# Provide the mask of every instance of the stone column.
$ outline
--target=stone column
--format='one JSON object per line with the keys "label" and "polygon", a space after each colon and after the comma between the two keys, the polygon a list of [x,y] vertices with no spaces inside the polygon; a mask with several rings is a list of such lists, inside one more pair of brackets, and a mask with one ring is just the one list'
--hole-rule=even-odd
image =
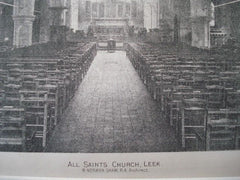
{"label": "stone column", "polygon": [[202,48],[210,48],[210,22],[208,18],[204,17],[200,17],[192,19],[191,24],[192,22],[192,46]]}
{"label": "stone column", "polygon": [[116,18],[117,16],[117,11],[116,13],[117,8],[116,3],[111,3],[110,8],[111,8],[110,11],[111,12],[110,15],[111,13],[110,17],[112,18]]}
{"label": "stone column", "polygon": [[49,8],[50,8],[51,13],[51,17],[48,17],[51,19],[51,23],[49,24],[56,26],[66,26],[66,10],[70,8],[67,7],[67,1],[65,0],[50,0]]}
{"label": "stone column", "polygon": [[106,2],[104,2],[104,18],[108,17],[108,7]]}
{"label": "stone column", "polygon": [[126,2],[124,2],[123,5],[123,18],[127,17],[126,16]]}
{"label": "stone column", "polygon": [[210,11],[211,5],[211,1],[209,0],[191,0],[190,3],[191,11],[191,15],[192,35],[192,46],[200,48],[209,48],[210,46],[210,27],[211,13],[210,15],[211,9]]}
{"label": "stone column", "polygon": [[74,31],[78,30],[78,16],[79,8],[78,10],[79,5],[79,1],[73,0],[71,0],[71,6],[69,12],[70,10],[70,17],[71,15],[70,22],[70,28],[74,30]]}
{"label": "stone column", "polygon": [[63,0],[50,0],[50,8],[52,16],[50,17],[51,21],[50,25],[50,40],[58,43],[59,44],[65,43],[66,41],[66,34],[68,27],[67,29],[66,22],[66,11],[69,10],[68,3],[71,1]]}
{"label": "stone column", "polygon": [[152,0],[146,0],[144,3],[144,27],[149,30],[150,29],[157,28],[157,19],[158,21],[157,16],[158,16],[157,13],[158,13],[157,10],[157,5],[156,1]]}
{"label": "stone column", "polygon": [[14,32],[13,45],[16,47],[21,47],[28,46],[32,45],[32,30],[33,22],[35,17],[34,14],[34,10],[35,0],[26,0],[18,1],[20,0],[15,0],[14,3],[15,6],[13,15],[14,25]]}
{"label": "stone column", "polygon": [[0,41],[4,41],[5,35],[5,23],[6,15],[5,17],[3,13],[5,12],[3,12],[4,10],[4,6],[1,6],[0,4]]}
{"label": "stone column", "polygon": [[97,18],[100,18],[100,3],[97,3]]}
{"label": "stone column", "polygon": [[49,41],[50,39],[50,18],[49,18],[51,15],[50,8],[49,10],[50,4],[50,0],[41,0],[43,1],[42,5],[43,3],[41,10],[41,14],[40,31],[40,43],[45,43]]}

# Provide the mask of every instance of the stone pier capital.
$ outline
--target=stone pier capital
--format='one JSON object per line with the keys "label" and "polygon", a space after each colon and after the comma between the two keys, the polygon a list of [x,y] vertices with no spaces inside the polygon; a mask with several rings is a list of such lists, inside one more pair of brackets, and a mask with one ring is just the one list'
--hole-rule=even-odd
{"label": "stone pier capital", "polygon": [[24,22],[28,21],[33,22],[35,20],[35,16],[19,16],[13,15],[12,17],[14,21],[20,21]]}

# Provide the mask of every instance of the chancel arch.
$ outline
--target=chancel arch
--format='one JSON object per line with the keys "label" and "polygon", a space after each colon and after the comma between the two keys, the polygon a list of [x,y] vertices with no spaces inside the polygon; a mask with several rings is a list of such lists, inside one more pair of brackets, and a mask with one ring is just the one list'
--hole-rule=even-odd
{"label": "chancel arch", "polygon": [[[47,42],[51,40],[51,26],[64,26],[74,32],[81,31],[87,34],[90,26],[94,31],[97,36],[96,29],[97,24],[101,25],[100,30],[107,26],[111,26],[115,22],[117,27],[121,21],[125,34],[130,28],[134,27],[136,32],[143,28],[149,32],[151,31],[153,36],[163,34],[168,38],[157,37],[161,40],[175,41],[188,44],[200,48],[209,48],[217,43],[214,39],[218,38],[215,32],[220,31],[224,34],[223,43],[232,35],[239,36],[237,28],[239,23],[234,19],[235,24],[228,23],[239,15],[233,9],[234,3],[226,3],[222,6],[220,2],[214,0],[125,0],[38,0],[5,0],[0,3],[1,9],[1,18],[0,29],[2,33],[0,38],[2,41],[7,40],[15,47],[29,46],[35,43]],[[18,27],[23,24],[26,32],[24,37],[18,38],[19,34]],[[228,15],[222,18],[224,10],[234,12],[232,15]],[[214,24],[214,18],[217,22]],[[222,21],[219,20],[221,17]],[[152,39],[155,40],[154,36]],[[102,30],[106,32],[107,30]]]}

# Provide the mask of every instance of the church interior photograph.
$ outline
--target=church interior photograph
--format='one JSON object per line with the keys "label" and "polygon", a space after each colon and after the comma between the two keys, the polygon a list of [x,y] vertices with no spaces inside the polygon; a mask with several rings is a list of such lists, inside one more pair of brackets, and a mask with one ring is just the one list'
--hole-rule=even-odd
{"label": "church interior photograph", "polygon": [[130,153],[153,152],[217,151],[240,150],[240,0],[0,0],[0,152],[87,153]]}

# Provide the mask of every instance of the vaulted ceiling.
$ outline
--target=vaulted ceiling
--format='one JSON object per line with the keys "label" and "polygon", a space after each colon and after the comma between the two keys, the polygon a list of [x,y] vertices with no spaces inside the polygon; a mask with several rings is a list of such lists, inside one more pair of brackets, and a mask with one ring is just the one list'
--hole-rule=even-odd
{"label": "vaulted ceiling", "polygon": [[215,4],[213,5],[218,5],[228,3],[234,3],[235,2],[240,3],[240,0],[210,0]]}

